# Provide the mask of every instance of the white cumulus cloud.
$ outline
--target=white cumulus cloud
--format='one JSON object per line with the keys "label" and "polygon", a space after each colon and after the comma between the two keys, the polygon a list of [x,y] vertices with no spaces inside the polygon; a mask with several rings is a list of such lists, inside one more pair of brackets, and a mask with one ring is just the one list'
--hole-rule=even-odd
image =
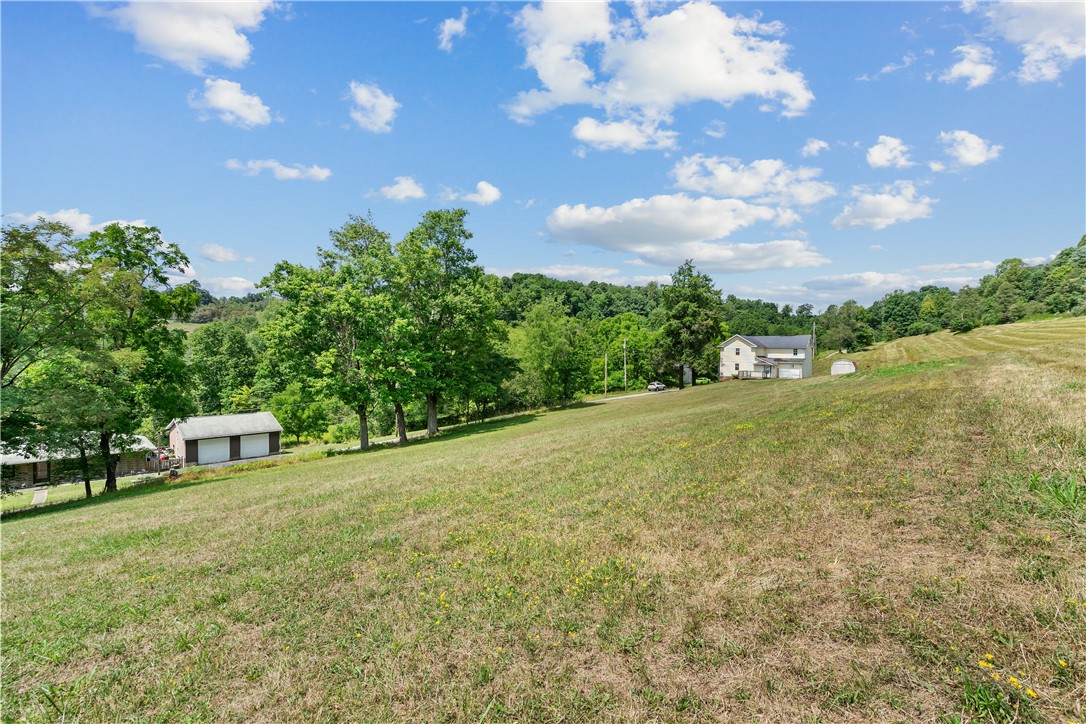
{"label": "white cumulus cloud", "polygon": [[[695,0],[678,7],[650,3],[634,4],[634,18],[613,22],[607,3],[545,3],[526,6],[517,13],[515,24],[526,53],[526,65],[536,71],[541,87],[518,93],[507,109],[514,120],[528,123],[534,116],[564,105],[583,104],[605,109],[611,124],[627,120],[640,124],[670,122],[670,112],[678,106],[708,101],[728,106],[745,98],[758,98],[769,111],[777,107],[784,116],[803,115],[814,98],[802,73],[787,67],[788,46],[779,40],[783,25],[754,18],[731,16],[714,4]],[[617,144],[612,147],[629,150],[629,144]]]}
{"label": "white cumulus cloud", "polygon": [[940,132],[939,140],[945,147],[945,153],[953,159],[959,166],[970,167],[977,166],[998,158],[1003,146],[995,145],[972,133],[962,130]]}
{"label": "white cumulus cloud", "polygon": [[919,276],[915,273],[866,271],[853,273],[817,277],[803,283],[796,291],[794,298],[800,301],[825,302],[839,304],[848,299],[854,299],[863,304],[868,304],[896,290],[916,290],[928,285],[943,286],[954,289],[976,282],[977,277],[941,277]]}
{"label": "white cumulus cloud", "polygon": [[800,284],[789,285],[749,286],[738,285],[731,288],[737,295],[762,298],[779,302],[838,304],[850,299],[866,305],[896,290],[915,290],[927,285],[947,286],[952,289],[977,282],[976,277],[944,277],[938,278],[922,277],[913,273],[895,272],[864,271],[852,273],[816,277]]}
{"label": "white cumulus cloud", "polygon": [[801,150],[801,155],[805,157],[813,157],[817,156],[823,151],[829,149],[829,144],[823,140],[815,138],[809,138]]}
{"label": "white cumulus cloud", "polygon": [[200,256],[204,259],[215,262],[228,262],[243,261],[249,263],[256,261],[253,257],[243,257],[237,253],[234,249],[217,244],[205,244],[201,246]]}
{"label": "white cumulus cloud", "polygon": [[466,24],[468,15],[468,11],[466,7],[462,7],[460,17],[458,18],[447,18],[438,26],[439,44],[439,48],[444,51],[451,52],[453,47],[453,39],[466,35]]}
{"label": "white cumulus cloud", "polygon": [[679,242],[702,241],[721,238],[761,221],[773,221],[778,213],[770,207],[754,205],[736,199],[692,198],[684,194],[654,196],[647,199],[637,198],[612,207],[588,206],[584,204],[562,205],[553,210],[547,220],[548,231],[559,241],[573,241],[618,251],[627,251],[643,242],[655,243],[669,238]]}
{"label": "white cumulus cloud", "polygon": [[117,219],[94,223],[92,216],[75,208],[61,209],[55,212],[38,211],[27,214],[12,212],[4,215],[19,224],[35,224],[39,218],[43,218],[47,221],[65,223],[76,236],[84,236],[96,231],[100,231],[107,226],[115,223],[123,225],[136,226],[148,226],[144,219],[132,220]]}
{"label": "white cumulus cloud", "polygon": [[906,275],[898,273],[885,273],[869,271],[836,275],[829,275],[815,278],[803,283],[805,288],[815,291],[830,291],[843,298],[865,297],[875,294],[882,294],[897,289],[904,289],[910,286],[909,279]]}
{"label": "white cumulus cloud", "polygon": [[203,278],[199,279],[201,286],[218,296],[242,296],[256,291],[256,283],[243,277],[234,276],[232,277],[223,277]]}
{"label": "white cumulus cloud", "polygon": [[246,33],[259,29],[267,12],[276,6],[269,0],[257,0],[250,2],[131,2],[107,10],[91,9],[94,13],[107,17],[119,28],[134,35],[141,50],[196,74],[202,74],[207,64],[216,63],[232,68],[240,68],[248,62],[252,48]]}
{"label": "white cumulus cloud", "polygon": [[400,106],[393,96],[382,91],[377,85],[351,81],[348,88],[345,98],[351,102],[350,116],[360,128],[377,133],[386,133],[391,131],[393,121]]}
{"label": "white cumulus cloud", "polygon": [[245,93],[239,83],[223,79],[207,78],[204,82],[204,91],[202,96],[198,96],[195,90],[189,95],[189,105],[197,109],[216,113],[224,123],[248,130],[258,126],[268,125],[272,119],[270,110],[258,96]]}
{"label": "white cumulus cloud", "polygon": [[938,79],[949,84],[959,80],[965,80],[967,89],[973,89],[984,85],[990,81],[995,72],[996,68],[992,60],[993,55],[991,49],[983,45],[977,44],[967,44],[953,49],[962,57],[959,61],[941,74]]}
{"label": "white cumulus cloud", "polygon": [[989,30],[1018,47],[1024,56],[1017,76],[1022,83],[1054,81],[1076,61],[1086,56],[1086,4],[1079,2],[998,2],[992,3],[962,5],[966,12],[979,11],[988,21]]}
{"label": "white cumulus cloud", "polygon": [[869,165],[875,168],[904,168],[913,165],[908,156],[909,147],[900,139],[892,136],[880,135],[876,144],[868,149],[866,158]]}
{"label": "white cumulus cloud", "polygon": [[712,272],[730,272],[820,265],[829,262],[806,242],[797,240],[779,240],[760,243],[723,243],[718,240],[758,222],[775,221],[780,215],[776,209],[747,203],[738,199],[690,198],[685,193],[632,200],[612,207],[589,207],[583,204],[561,206],[553,210],[546,222],[549,233],[556,241],[582,244],[604,249],[634,254],[647,263],[667,268],[676,266],[689,257],[693,259],[700,269]]}
{"label": "white cumulus cloud", "polygon": [[835,194],[835,188],[830,184],[816,180],[822,169],[803,167],[793,170],[784,161],[777,159],[756,160],[745,166],[738,159],[698,154],[681,159],[672,170],[678,188],[721,196],[753,198],[763,202],[804,206],[813,205]]}
{"label": "white cumulus cloud", "polygon": [[501,192],[496,186],[485,181],[481,181],[477,183],[475,192],[470,194],[465,194],[462,198],[466,201],[485,206],[495,203],[501,198]]}
{"label": "white cumulus cloud", "polygon": [[897,223],[930,217],[935,200],[926,196],[919,196],[912,181],[898,181],[893,184],[883,187],[880,193],[873,193],[865,187],[854,187],[852,193],[855,203],[845,207],[841,214],[833,220],[833,226],[838,229],[867,226],[878,231]]}
{"label": "white cumulus cloud", "polygon": [[418,199],[422,199],[426,197],[423,187],[419,184],[410,176],[399,176],[395,178],[395,183],[391,185],[380,188],[381,195],[388,199],[396,201],[404,201]]}
{"label": "white cumulus cloud", "polygon": [[248,176],[256,176],[265,171],[270,171],[276,180],[298,180],[323,181],[332,175],[332,170],[315,165],[307,166],[300,164],[285,165],[274,159],[240,161],[231,158],[225,164],[228,169],[242,172]]}
{"label": "white cumulus cloud", "polygon": [[649,149],[669,149],[675,147],[676,132],[660,129],[656,122],[645,122],[641,123],[631,120],[600,122],[592,118],[586,117],[580,119],[571,133],[576,139],[598,150],[619,150],[627,152]]}

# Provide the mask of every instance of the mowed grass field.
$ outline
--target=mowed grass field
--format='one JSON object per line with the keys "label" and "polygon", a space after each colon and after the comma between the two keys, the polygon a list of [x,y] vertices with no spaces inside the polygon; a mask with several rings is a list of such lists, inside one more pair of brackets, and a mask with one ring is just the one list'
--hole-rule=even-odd
{"label": "mowed grass field", "polygon": [[1082,721],[1086,689],[1086,319],[1038,322],[903,340],[852,356],[863,371],[849,376],[811,380],[732,382],[503,420],[405,446],[245,472],[219,471],[97,499],[7,516],[2,520],[2,703],[4,720],[275,721]]}

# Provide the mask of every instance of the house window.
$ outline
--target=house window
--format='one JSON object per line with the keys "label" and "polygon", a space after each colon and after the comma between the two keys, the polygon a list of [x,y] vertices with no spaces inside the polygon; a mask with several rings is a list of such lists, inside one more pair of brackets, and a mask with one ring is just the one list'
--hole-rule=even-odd
{"label": "house window", "polygon": [[795,356],[798,356],[799,350],[797,349],[793,349],[792,353],[794,357]]}
{"label": "house window", "polygon": [[741,353],[741,349],[740,347],[736,347],[735,349],[735,353],[738,357]]}
{"label": "house window", "polygon": [[737,372],[739,369],[739,363],[735,363],[734,368]]}

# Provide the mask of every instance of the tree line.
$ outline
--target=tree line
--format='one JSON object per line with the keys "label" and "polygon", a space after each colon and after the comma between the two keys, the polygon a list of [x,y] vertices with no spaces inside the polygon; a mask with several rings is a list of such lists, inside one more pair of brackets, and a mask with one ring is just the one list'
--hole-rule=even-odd
{"label": "tree line", "polygon": [[[693,368],[695,378],[717,379],[718,345],[733,333],[755,336],[807,334],[817,324],[820,348],[854,350],[882,340],[949,329],[956,332],[1046,314],[1086,314],[1086,238],[1042,265],[1007,259],[975,286],[956,291],[936,286],[889,293],[866,308],[852,299],[817,313],[811,304],[792,306],[725,296],[689,260],[672,274],[670,284],[634,286],[554,280],[538,274],[488,275],[476,262],[464,209],[425,212],[416,226],[395,243],[370,217],[351,216],[333,231],[311,266],[282,261],[260,283],[260,291],[241,298],[216,299],[196,282],[170,286],[169,273],[189,263],[176,245],[164,243],[157,228],[114,225],[81,239],[56,221],[4,226],[2,258],[2,390],[0,412],[5,451],[46,449],[78,454],[85,481],[90,481],[92,463],[104,467],[108,490],[115,490],[115,448],[141,433],[153,438],[174,417],[269,410],[275,413],[288,437],[351,441],[366,449],[373,434],[391,434],[405,442],[409,428],[436,434],[442,425],[566,402],[606,389],[641,389],[654,379],[682,384],[681,366]],[[187,334],[174,323],[185,319],[204,322]]]}

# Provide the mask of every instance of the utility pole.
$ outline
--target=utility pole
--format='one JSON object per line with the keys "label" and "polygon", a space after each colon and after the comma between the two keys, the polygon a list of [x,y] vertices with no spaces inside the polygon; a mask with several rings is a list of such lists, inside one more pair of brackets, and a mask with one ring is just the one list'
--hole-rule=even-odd
{"label": "utility pole", "polygon": [[628,392],[627,367],[627,340],[628,339],[624,338],[623,343],[623,361],[624,383],[624,392]]}
{"label": "utility pole", "polygon": [[605,353],[604,380],[604,398],[607,394],[607,387],[608,365],[608,356],[606,352]]}

